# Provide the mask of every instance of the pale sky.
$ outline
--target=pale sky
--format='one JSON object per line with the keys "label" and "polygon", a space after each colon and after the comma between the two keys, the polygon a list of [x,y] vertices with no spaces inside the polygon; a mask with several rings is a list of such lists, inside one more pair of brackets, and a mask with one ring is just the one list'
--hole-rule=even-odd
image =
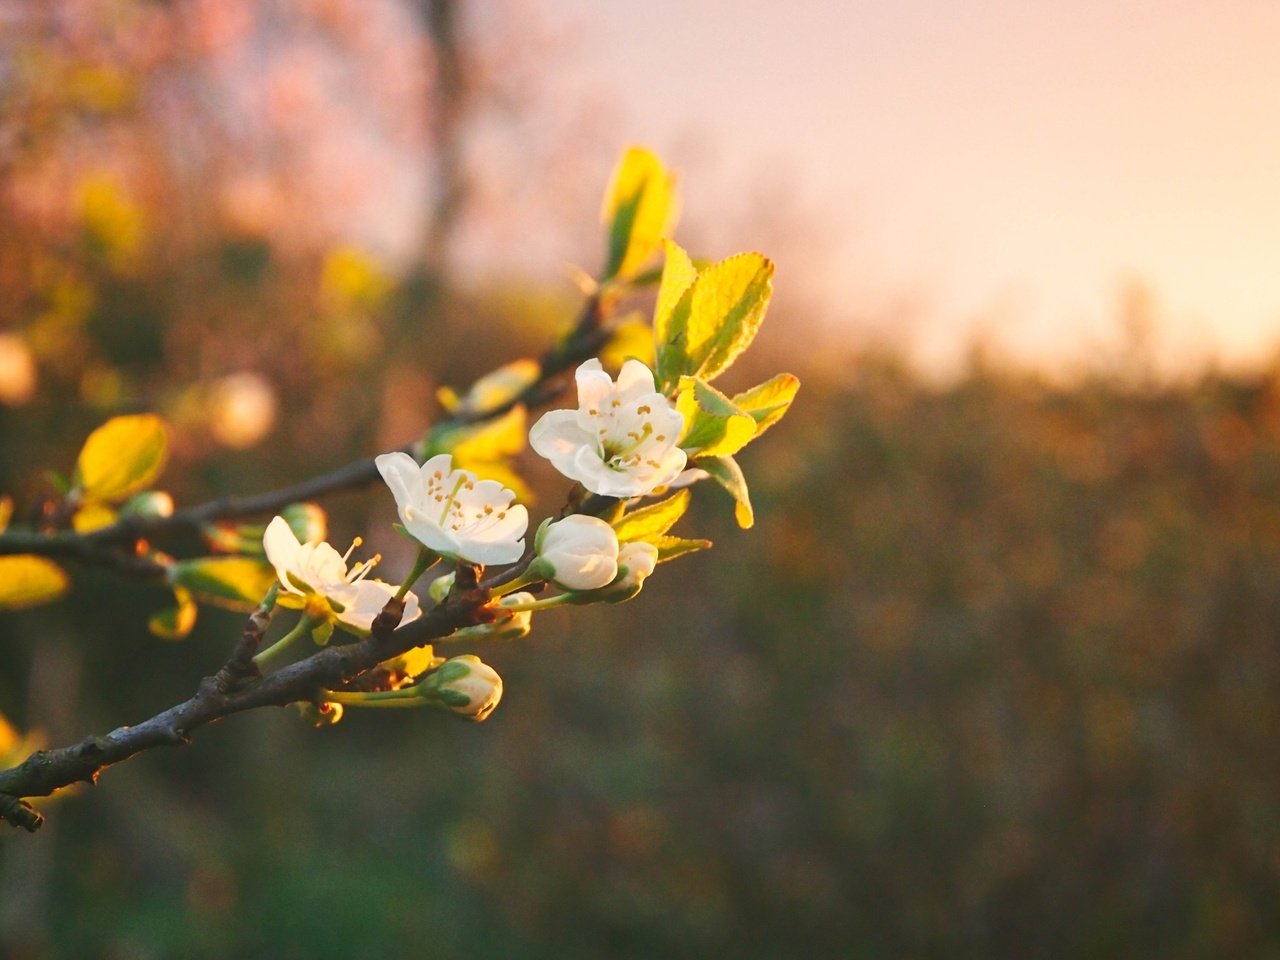
{"label": "pale sky", "polygon": [[[992,334],[1016,357],[1050,363],[1087,357],[1117,340],[1117,293],[1127,279],[1150,285],[1163,323],[1156,337],[1167,360],[1212,356],[1234,363],[1265,360],[1280,342],[1280,2],[1267,0],[1078,0],[1074,2],[921,0],[748,2],[743,0],[603,2],[539,0],[547,24],[573,27],[577,40],[561,83],[570,92],[607,97],[630,141],[647,143],[683,170],[690,211],[706,217],[727,208],[733,221],[762,194],[786,205],[779,219],[813,218],[816,251],[806,271],[832,323],[875,324],[896,302],[913,304],[909,339],[925,362],[946,364],[977,328]],[[785,255],[779,255],[779,283],[787,280]]]}

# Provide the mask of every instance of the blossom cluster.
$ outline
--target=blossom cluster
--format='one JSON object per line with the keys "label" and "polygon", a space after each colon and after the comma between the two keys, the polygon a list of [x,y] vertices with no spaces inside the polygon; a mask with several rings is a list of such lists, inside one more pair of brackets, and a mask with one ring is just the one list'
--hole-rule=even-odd
{"label": "blossom cluster", "polygon": [[[394,596],[404,599],[403,624],[421,616],[422,604],[407,587],[435,560],[478,566],[517,564],[525,557],[529,515],[510,487],[455,465],[451,453],[437,454],[420,463],[403,451],[375,457],[376,467],[392,493],[403,532],[420,544],[420,565],[402,587],[368,577],[379,557],[347,565],[358,539],[344,555],[321,540],[300,541],[284,518],[278,516],[267,526],[262,545],[283,589],[280,602],[303,609],[310,622],[361,636],[369,634],[373,620]],[[615,383],[594,358],[577,368],[578,409],[548,411],[530,430],[530,445],[560,472],[600,498],[641,498],[678,482],[688,458],[678,444],[685,420],[669,398],[657,391],[651,369],[634,359],[625,362]],[[461,629],[454,637],[512,637],[527,634],[532,611],[563,603],[618,602],[633,597],[656,567],[660,554],[656,545],[635,538],[622,543],[610,522],[588,513],[571,513],[540,525],[525,567],[493,592],[494,622]],[[470,678],[444,696],[436,683],[421,685],[422,697],[476,720],[488,715],[501,695],[501,681],[491,669],[477,667],[473,659],[456,658],[447,674]],[[552,584],[564,592],[540,599],[517,588],[536,583]],[[454,580],[451,573],[432,584],[432,603],[442,602]]]}

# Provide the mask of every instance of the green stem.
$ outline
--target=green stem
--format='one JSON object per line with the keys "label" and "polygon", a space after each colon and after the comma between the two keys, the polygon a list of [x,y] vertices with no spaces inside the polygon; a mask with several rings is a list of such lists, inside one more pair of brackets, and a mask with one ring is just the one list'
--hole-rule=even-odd
{"label": "green stem", "polygon": [[548,609],[573,602],[573,596],[570,592],[557,596],[514,604],[501,606],[501,610],[510,612],[535,611]]}
{"label": "green stem", "polygon": [[403,600],[411,587],[424,573],[440,559],[438,555],[424,546],[419,549],[414,565],[409,574],[399,588],[395,596],[396,600]]}
{"label": "green stem", "polygon": [[320,702],[332,702],[350,706],[392,708],[408,708],[425,706],[428,702],[412,689],[368,692],[321,690],[317,698]]}
{"label": "green stem", "polygon": [[303,614],[293,629],[271,646],[254,656],[253,661],[263,673],[267,672],[266,668],[276,660],[284,653],[300,638],[305,636],[311,632],[319,621]]}
{"label": "green stem", "polygon": [[545,577],[535,570],[536,562],[531,564],[513,580],[492,587],[490,594],[492,598],[498,598],[517,591],[532,584],[544,581]]}

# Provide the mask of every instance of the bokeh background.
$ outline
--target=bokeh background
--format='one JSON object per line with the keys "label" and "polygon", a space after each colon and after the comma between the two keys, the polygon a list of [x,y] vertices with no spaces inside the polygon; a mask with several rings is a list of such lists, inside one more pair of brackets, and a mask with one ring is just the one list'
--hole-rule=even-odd
{"label": "bokeh background", "polygon": [[[106,774],[101,787],[58,801],[43,832],[0,841],[0,952],[13,958],[704,957],[1274,957],[1280,954],[1280,368],[1268,351],[1279,322],[1264,226],[1243,229],[1195,294],[1224,287],[1222,349],[1178,335],[1186,258],[1135,277],[1144,248],[1118,198],[1082,245],[1135,244],[1089,281],[1107,292],[1087,315],[1045,281],[1033,301],[992,292],[978,311],[913,272],[906,213],[894,232],[810,192],[803,154],[893,195],[914,193],[874,174],[891,165],[814,136],[802,151],[737,160],[735,91],[777,90],[798,112],[845,118],[901,52],[1025,50],[921,15],[856,20],[871,65],[811,57],[781,28],[756,52],[738,4],[682,20],[660,3],[647,24],[590,13],[584,5],[392,0],[73,0],[0,5],[0,489],[28,506],[49,492],[44,469],[68,470],[86,433],[113,413],[157,409],[174,424],[175,451],[164,482],[181,503],[282,485],[412,439],[439,413],[434,392],[539,350],[573,319],[578,296],[563,263],[599,264],[598,198],[620,147],[643,137],[684,173],[683,245],[711,257],[757,246],[779,259],[776,301],[756,349],[726,378],[739,389],[786,368],[805,382],[789,418],[744,455],[758,527],[738,532],[728,502],[707,489],[680,530],[716,540],[716,549],[663,568],[628,606],[544,613],[527,641],[482,652],[507,680],[503,706],[481,727],[433,715],[350,714],[338,727],[316,732],[287,710],[238,717],[200,733],[191,749],[142,756]],[[90,570],[58,605],[0,617],[0,714],[61,744],[168,707],[224,659],[240,618],[206,610],[190,639],[166,644],[145,631],[166,594]],[[1164,36],[1210,37],[1199,60],[1170,49],[1147,63],[1207,94],[1177,115],[1246,126],[1276,88],[1250,87],[1263,5],[1162,4]],[[1030,37],[1058,37],[1079,55],[1099,5],[1085,4],[1072,32],[1031,16],[1024,59],[982,58],[998,117],[1032,114],[1017,76],[1054,76]],[[327,500],[335,543],[363,533],[396,564],[390,498],[373,489]],[[964,106],[965,58],[925,56],[891,118],[925,102],[940,116]],[[965,160],[973,170],[1054,169],[987,120]],[[1001,225],[1040,193],[1020,191],[1006,210],[988,187],[982,213],[948,208],[959,231]],[[1209,52],[1233,52],[1243,105],[1223,120]],[[556,484],[530,463],[542,510],[555,509]],[[1264,214],[1278,201],[1272,180],[1240,203]],[[1115,4],[1140,37],[1154,6]],[[1188,161],[1190,184],[1219,185],[1217,167]],[[1022,312],[1051,337],[1016,338]],[[1212,201],[1182,188],[1187,216]],[[1009,258],[1024,256],[1033,232],[1009,241]],[[828,22],[806,7],[796,32]],[[820,84],[788,86],[818,63]]]}

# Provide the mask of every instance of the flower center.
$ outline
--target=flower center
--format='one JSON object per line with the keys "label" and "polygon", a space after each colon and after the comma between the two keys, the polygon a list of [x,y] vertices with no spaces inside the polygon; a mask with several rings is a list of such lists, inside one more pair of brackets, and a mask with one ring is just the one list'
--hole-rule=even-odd
{"label": "flower center", "polygon": [[653,411],[649,404],[640,404],[633,410],[624,412],[617,409],[621,404],[615,399],[612,403],[614,409],[604,416],[598,409],[592,408],[588,412],[591,417],[602,423],[597,429],[597,441],[602,461],[610,468],[621,472],[646,464],[656,469],[660,466],[659,462],[644,455],[652,445],[650,441],[661,444],[667,442],[667,436],[656,433],[652,418]]}

